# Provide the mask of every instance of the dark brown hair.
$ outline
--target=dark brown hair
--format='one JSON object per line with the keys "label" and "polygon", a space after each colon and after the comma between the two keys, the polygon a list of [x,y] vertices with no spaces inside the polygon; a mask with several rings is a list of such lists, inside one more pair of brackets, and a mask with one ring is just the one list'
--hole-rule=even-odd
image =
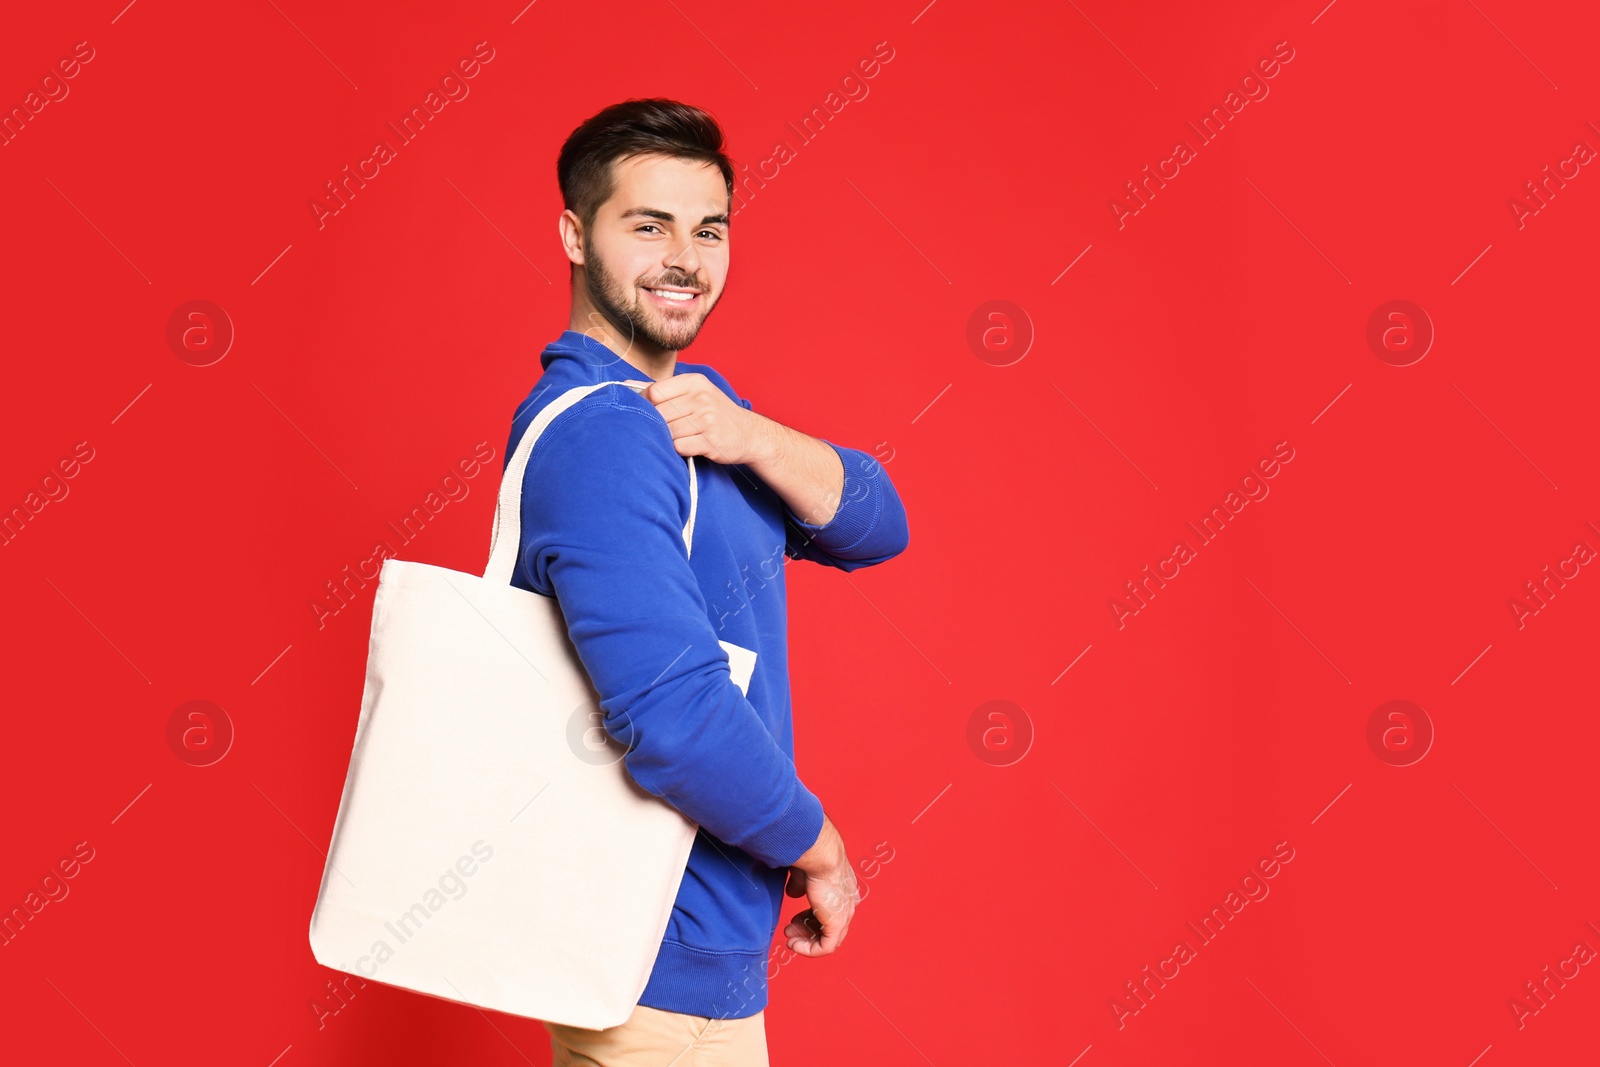
{"label": "dark brown hair", "polygon": [[578,126],[564,142],[557,162],[558,180],[565,208],[574,211],[587,231],[600,207],[611,195],[615,186],[611,165],[616,161],[641,154],[655,154],[716,164],[722,173],[732,199],[734,168],[723,150],[724,136],[714,117],[702,109],[666,98],[633,99],[605,108]]}

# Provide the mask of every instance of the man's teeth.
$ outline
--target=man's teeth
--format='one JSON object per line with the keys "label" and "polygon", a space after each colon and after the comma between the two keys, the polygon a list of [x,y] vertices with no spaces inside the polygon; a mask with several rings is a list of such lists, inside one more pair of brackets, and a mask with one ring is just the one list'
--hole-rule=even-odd
{"label": "man's teeth", "polygon": [[692,299],[697,294],[691,293],[682,293],[653,289],[649,289],[654,294],[667,299],[677,301],[687,301]]}

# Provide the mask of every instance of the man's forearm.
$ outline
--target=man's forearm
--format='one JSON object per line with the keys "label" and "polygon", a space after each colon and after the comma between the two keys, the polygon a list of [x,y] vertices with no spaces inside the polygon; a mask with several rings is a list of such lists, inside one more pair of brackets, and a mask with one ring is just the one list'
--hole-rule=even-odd
{"label": "man's forearm", "polygon": [[783,499],[790,509],[802,522],[812,525],[826,525],[836,513],[844,486],[844,470],[837,452],[824,442],[752,412],[761,422],[763,447],[746,465]]}

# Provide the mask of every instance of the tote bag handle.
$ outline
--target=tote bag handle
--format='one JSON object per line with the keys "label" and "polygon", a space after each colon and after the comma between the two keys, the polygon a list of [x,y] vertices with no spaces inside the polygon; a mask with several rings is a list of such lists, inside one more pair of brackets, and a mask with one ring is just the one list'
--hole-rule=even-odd
{"label": "tote bag handle", "polygon": [[[604,382],[571,388],[547,404],[525,430],[504,473],[499,490],[488,561],[483,577],[498,584],[509,584],[513,575],[520,545],[522,489],[525,471],[538,438],[556,417],[592,392],[609,385],[625,385],[639,392],[648,387],[651,382],[629,380]],[[692,552],[692,538],[698,503],[698,482],[694,456],[688,456],[690,507],[688,520],[683,530],[686,552]]]}

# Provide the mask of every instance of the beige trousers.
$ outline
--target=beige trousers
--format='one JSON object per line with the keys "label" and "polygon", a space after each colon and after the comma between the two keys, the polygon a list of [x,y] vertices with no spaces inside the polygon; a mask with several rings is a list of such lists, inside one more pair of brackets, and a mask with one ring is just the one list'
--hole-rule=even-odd
{"label": "beige trousers", "polygon": [[546,1021],[544,1025],[552,1037],[553,1067],[769,1067],[763,1012],[742,1019],[716,1019],[661,1010],[640,1004],[625,1022],[603,1030],[591,1030]]}

